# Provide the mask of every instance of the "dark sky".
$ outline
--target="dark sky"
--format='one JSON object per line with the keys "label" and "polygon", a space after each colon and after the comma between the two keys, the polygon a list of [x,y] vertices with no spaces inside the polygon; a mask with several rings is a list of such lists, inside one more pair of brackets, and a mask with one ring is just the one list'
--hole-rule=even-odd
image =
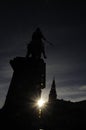
{"label": "dark sky", "polygon": [[43,96],[44,98],[48,97],[47,94],[49,93],[51,84],[54,76],[56,80],[57,93],[58,97],[59,98],[74,101],[78,101],[86,99],[86,3],[84,2],[57,2],[53,0],[29,0],[29,2],[23,2],[19,3],[15,2],[6,2],[0,3],[0,106],[1,108],[4,103],[13,72],[10,66],[9,61],[11,59],[12,59],[17,56],[25,56],[26,54],[26,43],[30,42],[33,31],[39,26],[41,29],[45,37],[55,45],[53,47],[45,43],[46,47],[47,59],[44,61],[47,63],[46,68],[47,66],[46,79],[46,88],[43,92]]}

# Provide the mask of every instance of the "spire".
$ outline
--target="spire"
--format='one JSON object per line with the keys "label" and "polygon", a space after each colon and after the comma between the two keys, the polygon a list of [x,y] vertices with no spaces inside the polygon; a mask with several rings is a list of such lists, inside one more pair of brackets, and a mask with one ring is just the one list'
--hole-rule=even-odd
{"label": "spire", "polygon": [[53,78],[53,83],[52,81],[51,89],[49,95],[49,102],[52,102],[56,100],[57,98],[56,89],[55,78]]}

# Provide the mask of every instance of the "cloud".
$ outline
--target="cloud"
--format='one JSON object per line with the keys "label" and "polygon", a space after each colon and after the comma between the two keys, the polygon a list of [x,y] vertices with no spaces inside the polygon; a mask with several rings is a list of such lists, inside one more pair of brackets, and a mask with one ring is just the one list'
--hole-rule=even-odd
{"label": "cloud", "polygon": [[86,85],[84,85],[80,87],[79,90],[82,91],[86,91]]}

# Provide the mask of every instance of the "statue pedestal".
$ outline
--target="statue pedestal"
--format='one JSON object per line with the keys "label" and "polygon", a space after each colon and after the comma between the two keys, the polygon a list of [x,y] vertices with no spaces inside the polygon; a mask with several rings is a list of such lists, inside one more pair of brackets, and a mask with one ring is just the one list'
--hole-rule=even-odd
{"label": "statue pedestal", "polygon": [[43,59],[36,60],[36,59],[31,58],[27,58],[27,59],[23,57],[18,57],[14,58],[14,59],[10,61],[11,67],[12,67],[14,72],[13,71],[13,75],[8,92],[5,103],[4,108],[5,106],[5,108],[8,112],[9,113],[15,114],[16,113],[21,114],[25,112],[25,113],[29,113],[29,110],[32,110],[35,105],[36,101],[41,97],[41,89],[45,88],[45,87],[46,65],[43,60]]}

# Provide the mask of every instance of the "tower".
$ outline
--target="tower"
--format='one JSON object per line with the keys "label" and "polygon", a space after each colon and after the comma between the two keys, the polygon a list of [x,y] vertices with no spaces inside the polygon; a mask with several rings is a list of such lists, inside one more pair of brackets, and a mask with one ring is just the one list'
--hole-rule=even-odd
{"label": "tower", "polygon": [[55,80],[54,78],[51,86],[51,89],[49,95],[49,102],[51,102],[56,101],[57,97],[56,88]]}

